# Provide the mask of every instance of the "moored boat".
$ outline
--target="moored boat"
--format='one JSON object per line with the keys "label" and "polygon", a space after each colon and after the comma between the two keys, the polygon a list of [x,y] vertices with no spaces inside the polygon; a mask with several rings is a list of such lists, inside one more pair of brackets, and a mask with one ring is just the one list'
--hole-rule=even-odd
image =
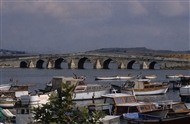
{"label": "moored boat", "polygon": [[185,116],[176,115],[173,117],[161,118],[158,116],[154,116],[145,114],[133,113],[125,113],[124,115],[123,113],[123,118],[126,119],[126,124],[187,124],[190,120],[190,115],[183,115]]}
{"label": "moored boat", "polygon": [[144,113],[154,115],[160,115],[165,113],[168,111],[162,110],[157,108],[156,104],[148,102],[138,102],[135,96],[130,94],[122,93],[114,93],[110,94],[106,94],[101,96],[104,98],[104,103],[110,103],[111,107],[111,111],[112,115],[122,115],[124,113]]}
{"label": "moored boat", "polygon": [[181,85],[184,85],[179,88],[179,95],[181,99],[182,102],[190,103],[190,77],[189,76],[181,79],[183,79],[183,83],[185,83]]}
{"label": "moored boat", "polygon": [[63,83],[65,84],[74,85],[75,87],[75,88],[72,94],[73,94],[73,100],[88,100],[97,99],[101,99],[101,95],[104,94],[110,93],[111,87],[110,85],[91,84],[84,82],[86,81],[82,79],[78,79],[71,77],[57,76],[53,76],[52,80],[51,81],[51,85],[48,84],[48,86],[50,90],[45,92],[50,92],[56,90],[59,92],[59,91],[63,89],[61,88]]}
{"label": "moored boat", "polygon": [[171,79],[175,78],[179,78],[185,76],[182,74],[176,74],[174,75],[166,75],[166,78],[171,78]]}
{"label": "moored boat", "polygon": [[0,91],[9,90],[12,84],[13,85],[12,83],[11,83],[7,83],[9,84],[0,84]]}
{"label": "moored boat", "polygon": [[0,107],[5,108],[13,108],[18,100],[19,100],[22,95],[28,95],[30,93],[29,90],[29,86],[36,86],[34,85],[20,85],[14,84],[16,85],[11,85],[10,89],[8,90],[6,90],[0,91]]}
{"label": "moored boat", "polygon": [[112,83],[113,87],[118,87],[117,89],[121,90],[120,91],[120,92],[133,94],[136,95],[151,95],[164,94],[168,91],[169,87],[169,84],[165,84],[162,82],[149,82],[152,80],[148,79],[138,79],[134,80],[128,81],[126,83],[121,86],[113,85]]}
{"label": "moored boat", "polygon": [[147,75],[145,76],[144,77],[144,78],[149,79],[153,79],[157,78],[157,75]]}
{"label": "moored boat", "polygon": [[3,124],[15,124],[15,115],[10,112],[9,109],[4,109],[0,107],[0,123]]}
{"label": "moored boat", "polygon": [[0,97],[0,107],[5,108],[13,108],[15,106],[16,100],[14,97],[10,96],[3,96],[5,97]]}
{"label": "moored boat", "polygon": [[27,106],[34,107],[43,106],[41,105],[45,104],[49,102],[49,98],[51,93],[47,93],[45,94],[40,94],[26,95],[22,95],[20,99],[21,105],[22,106]]}
{"label": "moored boat", "polygon": [[95,80],[117,80],[117,76],[95,76]]}
{"label": "moored boat", "polygon": [[167,116],[172,117],[170,116],[175,116],[176,114],[181,115],[185,115],[190,114],[190,111],[186,104],[183,102],[176,101],[170,100],[166,100],[162,101],[158,101],[154,103],[158,105],[160,109],[165,109],[169,110],[167,114]]}
{"label": "moored boat", "polygon": [[159,108],[164,110],[168,110],[167,113],[166,112],[164,116],[153,116],[149,114],[131,113],[130,114],[128,113],[123,114],[123,118],[125,118],[127,122],[127,124],[137,124],[141,123],[146,124],[160,124],[158,123],[165,124],[178,124],[180,123],[185,124],[190,121],[190,111],[187,107],[184,102],[176,102],[172,100],[166,100],[164,101],[159,101],[155,103],[159,106]]}
{"label": "moored boat", "polygon": [[95,80],[126,80],[135,78],[136,77],[130,74],[127,75],[119,76],[118,75],[112,76],[95,76]]}

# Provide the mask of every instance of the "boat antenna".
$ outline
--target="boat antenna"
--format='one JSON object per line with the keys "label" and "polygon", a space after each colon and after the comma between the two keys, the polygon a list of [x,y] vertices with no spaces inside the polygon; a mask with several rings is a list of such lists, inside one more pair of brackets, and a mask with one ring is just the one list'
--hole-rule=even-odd
{"label": "boat antenna", "polygon": [[77,76],[74,72],[73,74],[77,80]]}
{"label": "boat antenna", "polygon": [[141,72],[137,75],[137,79],[140,79],[142,73]]}

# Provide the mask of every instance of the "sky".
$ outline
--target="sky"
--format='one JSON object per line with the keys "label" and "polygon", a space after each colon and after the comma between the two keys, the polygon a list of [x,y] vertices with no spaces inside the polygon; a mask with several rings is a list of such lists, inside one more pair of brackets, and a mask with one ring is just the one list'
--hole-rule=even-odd
{"label": "sky", "polygon": [[190,50],[190,0],[0,0],[0,41],[0,49],[24,51],[28,53],[55,54],[84,52],[104,48],[124,48],[145,47],[148,49],[161,50],[185,51]]}

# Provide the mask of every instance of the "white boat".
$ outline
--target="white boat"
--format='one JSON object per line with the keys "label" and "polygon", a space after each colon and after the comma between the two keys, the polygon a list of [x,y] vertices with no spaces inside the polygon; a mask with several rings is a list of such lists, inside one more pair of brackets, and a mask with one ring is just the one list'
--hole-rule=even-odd
{"label": "white boat", "polygon": [[180,87],[179,91],[179,95],[181,99],[182,102],[190,103],[190,85],[186,85],[188,86],[184,86]]}
{"label": "white boat", "polygon": [[102,87],[101,85],[97,84],[85,84],[82,86],[83,85],[77,86],[76,87],[73,94],[73,99],[76,100],[83,100],[96,99],[100,99],[102,94],[105,94],[110,93],[111,86],[109,87]]}
{"label": "white boat", "polygon": [[104,118],[100,119],[100,124],[121,124],[120,117],[120,116],[106,115]]}
{"label": "white boat", "polygon": [[12,84],[13,83],[9,83],[7,84],[0,84],[0,91],[3,90],[9,90]]}
{"label": "white boat", "polygon": [[22,106],[26,106],[35,107],[42,106],[42,104],[45,104],[49,102],[49,99],[50,93],[45,93],[47,94],[41,94],[27,95],[22,95],[20,99],[21,103]]}
{"label": "white boat", "polygon": [[95,80],[126,80],[135,78],[136,77],[130,74],[126,75],[127,76],[123,75],[125,76],[121,76],[115,75],[117,76],[95,76]]}
{"label": "white boat", "polygon": [[181,99],[181,101],[186,103],[190,103],[190,76],[186,76],[185,78],[181,78],[184,80],[182,80],[184,84],[185,82],[185,85],[181,86],[179,89],[179,95]]}
{"label": "white boat", "polygon": [[117,76],[95,76],[95,80],[116,80],[117,78]]}
{"label": "white boat", "polygon": [[3,96],[5,97],[0,97],[0,107],[5,108],[13,108],[15,106],[16,100],[14,97],[8,96]]}
{"label": "white boat", "polygon": [[190,122],[190,111],[184,103],[185,102],[176,102],[172,100],[167,100],[163,101],[159,101],[155,102],[160,110],[165,110],[165,113],[163,113],[160,115],[156,115],[137,113],[127,113],[123,114],[123,118],[126,119],[127,123],[128,124],[180,124],[178,123],[186,124],[189,120]]}
{"label": "white boat", "polygon": [[173,79],[178,78],[185,76],[182,74],[177,74],[173,75],[166,75],[166,78],[172,79],[175,78]]}
{"label": "white boat", "polygon": [[144,76],[144,78],[149,79],[153,79],[157,78],[157,75],[146,75],[148,76]]}
{"label": "white boat", "polygon": [[[166,85],[161,82],[154,82],[156,83],[150,82],[152,80],[148,79],[135,79],[137,80],[129,81],[128,81],[123,85],[121,87],[119,86],[117,86],[121,88],[120,89],[120,91],[124,93],[128,93],[136,95],[151,95],[164,94],[168,91],[169,85]],[[113,86],[116,87],[116,85]]]}
{"label": "white boat", "polygon": [[16,116],[12,114],[9,110],[10,109],[2,109],[1,111],[6,117],[11,118],[15,117]]}
{"label": "white boat", "polygon": [[84,81],[86,80],[80,79],[76,79],[72,77],[57,76],[53,76],[51,83],[52,83],[52,87],[48,89],[52,89],[50,91],[58,90],[57,91],[59,92],[61,90],[62,84],[63,83],[71,85],[74,85],[75,87],[75,88],[72,94],[73,94],[73,100],[85,100],[100,99],[102,94],[105,94],[110,93],[111,88],[110,84],[109,86],[97,84],[89,84]]}
{"label": "white boat", "polygon": [[135,78],[135,76],[131,75],[128,75],[124,76],[117,76],[116,78],[120,80],[126,80]]}
{"label": "white boat", "polygon": [[34,86],[32,85],[18,85],[14,84],[16,85],[11,85],[10,89],[8,90],[6,90],[0,91],[0,107],[5,108],[13,108],[15,105],[17,101],[18,100],[19,100],[22,95],[28,95],[29,93],[29,86]]}

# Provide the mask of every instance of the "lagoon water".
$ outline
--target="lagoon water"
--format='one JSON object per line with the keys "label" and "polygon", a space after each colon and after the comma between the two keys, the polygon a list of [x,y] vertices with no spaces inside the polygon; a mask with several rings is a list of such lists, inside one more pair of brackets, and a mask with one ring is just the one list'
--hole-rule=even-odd
{"label": "lagoon water", "polygon": [[[156,74],[157,76],[157,81],[168,81],[168,79],[166,79],[166,75],[182,74],[186,75],[190,75],[190,70],[162,70],[158,69],[148,70],[144,70],[136,68],[134,69],[117,69],[117,67],[113,66],[110,67],[110,69],[96,69],[90,68],[93,66],[85,66],[85,69],[67,69],[66,67],[61,69],[39,69],[19,68],[1,68],[0,71],[0,84],[9,83],[10,78],[13,78],[13,82],[16,82],[17,79],[19,84],[36,84],[35,88],[34,86],[29,89],[34,93],[36,93],[34,91],[40,88],[44,88],[47,82],[48,83],[52,78],[52,76],[65,76],[74,77],[73,73],[79,76],[84,75],[86,76],[86,82],[89,83],[97,83],[107,85],[111,84],[109,83],[116,84],[121,84],[125,82],[126,81],[95,81],[95,80],[94,76],[125,75],[130,74],[134,75],[138,75],[141,71],[141,75],[149,75]],[[161,95],[147,96],[141,96],[137,97],[138,100],[147,101],[169,100],[180,101],[179,92],[180,91],[176,91],[172,90],[172,85],[170,89],[166,94]],[[83,105],[88,104],[84,101],[82,101],[79,104]]]}
{"label": "lagoon water", "polygon": [[[114,84],[121,84],[125,82],[124,79],[122,82],[121,80],[117,81],[95,81],[94,75],[95,76],[102,76],[121,75],[128,75],[126,74],[138,75],[140,72],[142,76],[145,75],[149,75],[156,74],[158,78],[154,80],[159,81],[168,81],[168,79],[166,79],[166,75],[182,74],[186,75],[190,75],[190,70],[166,70],[156,69],[152,70],[132,69],[120,69],[114,68],[114,66],[109,69],[94,69],[87,66],[85,69],[67,69],[66,67],[61,69],[39,69],[19,68],[1,68],[0,71],[0,84],[7,83],[9,83],[10,78],[13,78],[13,82],[16,82],[17,79],[19,84],[36,84],[36,86],[29,89],[32,91],[36,90],[39,88],[44,88],[46,84],[47,83],[51,80],[53,76],[61,76],[74,77],[73,73],[79,76],[84,75],[86,76],[86,82],[89,83],[96,83],[108,85],[111,83]],[[169,98],[175,100],[179,100],[179,97],[177,93],[179,91],[173,91],[171,86],[170,90],[167,94],[163,95],[155,96],[157,100],[159,97],[163,98]]]}

